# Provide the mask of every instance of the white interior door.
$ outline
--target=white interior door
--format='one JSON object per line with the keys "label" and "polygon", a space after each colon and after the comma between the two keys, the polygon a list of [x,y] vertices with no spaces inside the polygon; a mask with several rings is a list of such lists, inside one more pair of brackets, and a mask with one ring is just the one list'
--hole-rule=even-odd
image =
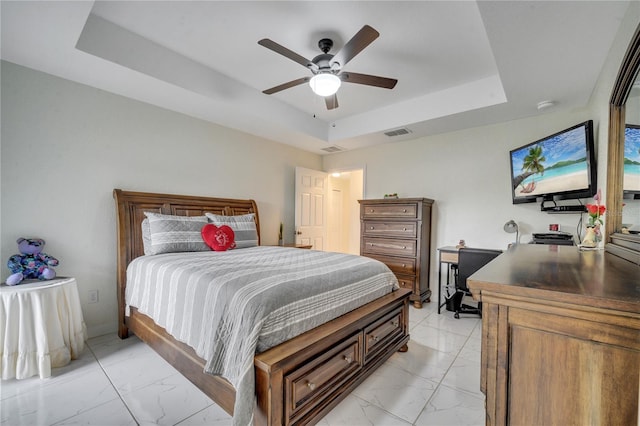
{"label": "white interior door", "polygon": [[325,250],[327,209],[328,187],[328,174],[324,172],[300,167],[296,167],[295,202],[295,228],[296,236],[295,240],[296,244],[311,244],[315,250]]}

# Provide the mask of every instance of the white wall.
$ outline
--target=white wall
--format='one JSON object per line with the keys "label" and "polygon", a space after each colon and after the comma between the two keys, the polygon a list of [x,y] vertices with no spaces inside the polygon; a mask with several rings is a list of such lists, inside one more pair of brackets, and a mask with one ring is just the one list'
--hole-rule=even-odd
{"label": "white wall", "polygon": [[[115,237],[115,209],[111,191],[115,188],[155,192],[256,199],[260,215],[263,243],[275,245],[280,221],[291,226],[285,229],[285,242],[293,242],[294,166],[321,169],[320,156],[81,85],[2,61],[1,140],[1,260],[17,252],[16,238],[21,237],[43,237],[47,243],[44,251],[61,260],[56,270],[59,276],[75,276],[78,282],[84,315],[91,336],[115,331],[117,327]],[[87,304],[89,289],[99,289],[99,304]],[[10,273],[5,265],[2,269],[2,282]]]}

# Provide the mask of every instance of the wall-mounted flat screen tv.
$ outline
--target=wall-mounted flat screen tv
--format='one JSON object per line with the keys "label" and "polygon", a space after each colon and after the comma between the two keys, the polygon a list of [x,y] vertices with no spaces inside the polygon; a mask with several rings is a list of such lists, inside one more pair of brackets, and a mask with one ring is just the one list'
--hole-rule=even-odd
{"label": "wall-mounted flat screen tv", "polygon": [[514,204],[567,199],[588,198],[595,195],[597,186],[595,153],[593,127],[593,121],[589,120],[518,148],[510,151],[512,200]]}
{"label": "wall-mounted flat screen tv", "polygon": [[640,125],[633,125],[627,124],[625,128],[624,163],[623,186],[623,191],[626,198],[633,198],[640,199]]}

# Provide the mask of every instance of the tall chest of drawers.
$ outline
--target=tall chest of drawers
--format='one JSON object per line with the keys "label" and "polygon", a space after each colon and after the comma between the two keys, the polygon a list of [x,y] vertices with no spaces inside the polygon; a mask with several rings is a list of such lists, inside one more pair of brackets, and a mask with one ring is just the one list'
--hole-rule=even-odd
{"label": "tall chest of drawers", "polygon": [[400,286],[412,290],[410,298],[416,308],[421,308],[424,301],[429,301],[431,294],[429,287],[429,275],[431,244],[431,216],[433,200],[425,198],[400,198],[398,199],[377,199],[359,200],[360,206],[361,231],[360,254],[383,262],[392,270],[398,279]]}

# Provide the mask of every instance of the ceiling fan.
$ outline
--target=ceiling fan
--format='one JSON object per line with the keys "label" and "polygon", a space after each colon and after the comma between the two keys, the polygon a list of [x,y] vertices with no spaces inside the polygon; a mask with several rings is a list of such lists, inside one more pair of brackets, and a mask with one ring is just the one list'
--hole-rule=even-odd
{"label": "ceiling fan", "polygon": [[290,81],[263,91],[264,93],[269,95],[308,82],[315,94],[325,97],[326,108],[330,110],[338,107],[338,103],[336,93],[342,82],[360,84],[390,89],[395,87],[397,80],[389,78],[343,71],[343,67],[380,35],[376,30],[366,24],[334,55],[328,53],[333,45],[333,40],[326,38],[319,40],[318,45],[323,53],[310,60],[269,39],[262,39],[257,43],[298,63],[309,69],[313,75]]}

